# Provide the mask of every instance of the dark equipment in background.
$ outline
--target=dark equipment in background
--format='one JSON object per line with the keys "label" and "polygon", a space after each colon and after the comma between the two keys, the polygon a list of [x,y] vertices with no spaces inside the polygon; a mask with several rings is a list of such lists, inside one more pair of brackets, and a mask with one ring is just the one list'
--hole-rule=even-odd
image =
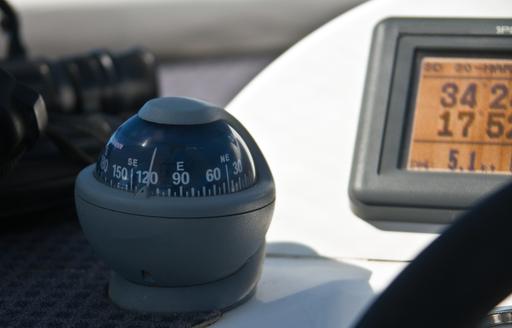
{"label": "dark equipment in background", "polygon": [[0,176],[6,174],[14,165],[19,158],[24,154],[26,149],[31,147],[35,143],[46,126],[47,122],[47,112],[43,101],[40,95],[31,89],[19,83],[10,75],[6,72],[0,69],[0,172]]}
{"label": "dark equipment in background", "polygon": [[155,59],[153,55],[144,49],[136,48],[129,51],[115,55],[103,50],[92,51],[88,54],[65,58],[54,61],[45,59],[21,60],[15,59],[0,63],[0,67],[12,74],[17,80],[30,86],[42,95],[49,112],[75,114],[98,112],[113,113],[132,112],[138,109],[147,100],[156,95],[157,88]]}
{"label": "dark equipment in background", "polygon": [[[2,120],[0,148],[0,218],[12,217],[65,205],[72,205],[74,178],[83,166],[92,163],[114,129],[147,100],[156,97],[158,88],[156,73],[157,64],[154,56],[146,50],[137,48],[118,54],[112,54],[105,50],[96,50],[89,53],[55,60],[40,58],[33,59],[28,57],[20,35],[20,27],[16,13],[6,1],[0,0],[1,26],[7,37],[6,59],[0,61],[1,95],[2,115],[10,115],[10,120]],[[23,107],[31,109],[34,115],[43,117],[46,112],[48,124],[33,124],[34,120]],[[14,122],[14,128],[6,129],[7,122]],[[38,94],[42,96],[47,110],[39,99]],[[14,92],[10,91],[10,85],[15,85]],[[14,141],[22,144],[17,146]],[[31,147],[30,152],[24,152]]]}

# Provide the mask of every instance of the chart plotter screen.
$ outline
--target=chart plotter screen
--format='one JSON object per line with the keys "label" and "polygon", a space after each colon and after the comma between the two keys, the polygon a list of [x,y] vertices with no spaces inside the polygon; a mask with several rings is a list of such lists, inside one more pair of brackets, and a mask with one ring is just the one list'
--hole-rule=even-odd
{"label": "chart plotter screen", "polygon": [[416,98],[413,104],[413,118],[406,166],[406,170],[465,173],[496,174],[512,174],[512,59],[437,57],[422,57],[420,62],[416,90]]}

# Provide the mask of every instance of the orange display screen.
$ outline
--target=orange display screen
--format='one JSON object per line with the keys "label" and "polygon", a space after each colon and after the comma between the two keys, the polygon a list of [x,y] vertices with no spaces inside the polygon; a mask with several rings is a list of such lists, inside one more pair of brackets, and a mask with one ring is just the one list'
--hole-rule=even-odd
{"label": "orange display screen", "polygon": [[461,58],[447,57],[423,57],[419,72],[411,135],[406,166],[407,170],[469,173],[485,173],[512,174],[512,59]]}

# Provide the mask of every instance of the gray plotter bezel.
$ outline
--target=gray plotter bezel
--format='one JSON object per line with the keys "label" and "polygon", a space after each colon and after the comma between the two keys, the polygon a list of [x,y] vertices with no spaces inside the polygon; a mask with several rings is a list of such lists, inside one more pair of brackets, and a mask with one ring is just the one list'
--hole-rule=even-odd
{"label": "gray plotter bezel", "polygon": [[465,174],[438,172],[419,172],[407,171],[403,166],[403,160],[406,153],[418,80],[418,61],[424,56],[456,57],[461,56],[477,57],[490,55],[512,59],[512,19],[408,18],[389,18],[380,22],[374,30],[353,161],[349,190],[352,209],[356,215],[380,228],[408,230],[407,225],[442,225],[450,223],[479,198],[496,189],[511,178],[506,175]]}

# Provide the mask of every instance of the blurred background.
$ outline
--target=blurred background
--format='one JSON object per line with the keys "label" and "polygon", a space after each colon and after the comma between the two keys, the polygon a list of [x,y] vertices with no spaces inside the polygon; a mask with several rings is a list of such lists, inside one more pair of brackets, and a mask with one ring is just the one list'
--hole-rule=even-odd
{"label": "blurred background", "polygon": [[[306,35],[326,22],[363,1],[359,0],[147,0],[16,0],[11,3],[19,12],[23,34],[30,56],[60,56],[85,52],[93,48],[107,48],[112,51],[121,51],[134,46],[142,46],[155,53],[161,64],[159,74],[161,94],[167,96],[179,95],[200,98],[223,107],[259,72],[278,55]],[[6,41],[0,39],[0,50],[5,48],[1,43]]]}
{"label": "blurred background", "polygon": [[23,26],[23,32],[28,46],[33,55],[60,55],[72,52],[81,52],[98,47],[107,47],[113,50],[121,49],[138,44],[146,47],[161,57],[173,58],[180,57],[198,57],[233,54],[277,53],[285,49],[317,27],[359,3],[363,0],[162,0],[19,0],[15,0],[11,3],[19,11]]}

